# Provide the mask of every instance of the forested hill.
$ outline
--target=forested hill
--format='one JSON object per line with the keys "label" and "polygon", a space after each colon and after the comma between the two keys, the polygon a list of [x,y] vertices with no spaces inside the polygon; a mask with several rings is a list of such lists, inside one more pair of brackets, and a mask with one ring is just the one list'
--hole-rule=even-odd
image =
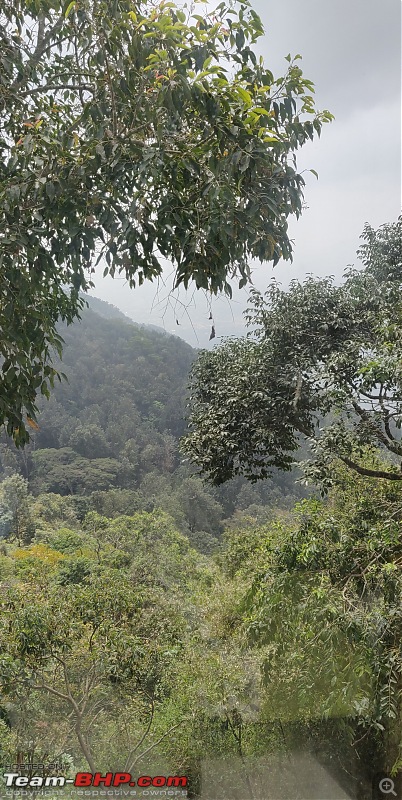
{"label": "forested hill", "polygon": [[152,324],[137,323],[131,318],[125,314],[117,307],[96,297],[85,294],[82,295],[90,309],[106,319],[116,319],[144,329],[148,331],[153,331],[166,336],[172,336],[165,329],[160,326]]}
{"label": "forested hill", "polygon": [[211,537],[219,536],[225,519],[244,513],[264,514],[274,505],[289,505],[299,493],[292,476],[283,474],[254,488],[241,478],[218,490],[208,489],[181,459],[177,443],[184,430],[185,402],[189,369],[197,352],[178,337],[157,332],[133,323],[112,306],[91,298],[90,302],[103,316],[88,307],[83,310],[81,320],[74,325],[61,327],[60,331],[65,341],[62,364],[58,365],[69,379],[56,385],[50,401],[40,398],[39,431],[32,431],[32,442],[20,452],[4,437],[1,446],[1,479],[16,471],[29,481],[29,491],[36,495],[51,493],[73,496],[83,515],[92,508],[109,516],[160,507],[171,514],[182,532],[187,534],[198,547],[207,548]]}
{"label": "forested hill", "polygon": [[81,295],[90,309],[91,309],[105,319],[115,319],[134,325],[136,324],[131,318],[126,315],[117,307],[96,297],[85,294]]}

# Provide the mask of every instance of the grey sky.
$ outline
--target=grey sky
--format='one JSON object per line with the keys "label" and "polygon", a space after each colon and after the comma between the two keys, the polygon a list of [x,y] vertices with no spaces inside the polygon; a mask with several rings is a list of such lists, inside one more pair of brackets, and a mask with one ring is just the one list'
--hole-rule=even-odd
{"label": "grey sky", "polygon": [[[321,138],[303,147],[298,156],[298,170],[316,169],[320,180],[306,172],[305,200],[308,207],[298,221],[290,221],[290,233],[294,243],[294,264],[280,262],[274,271],[270,265],[256,265],[253,275],[254,284],[263,291],[273,275],[285,285],[293,278],[300,278],[307,273],[340,277],[348,264],[357,262],[356,251],[365,221],[376,227],[383,223],[395,221],[401,209],[401,0],[253,0],[253,6],[263,19],[265,34],[258,47],[268,67],[278,76],[284,74],[287,64],[284,58],[288,53],[302,55],[301,69],[315,83],[317,108],[329,108],[336,118],[333,124],[324,126]],[[176,292],[168,298],[171,285],[166,268],[166,287],[149,284],[131,291],[124,280],[97,277],[95,295],[114,304],[136,321],[160,325],[199,347],[207,347],[210,329],[208,300],[205,293]],[[232,303],[225,298],[216,298],[211,301],[217,337],[244,333],[242,313],[247,304],[248,290],[235,291]]]}

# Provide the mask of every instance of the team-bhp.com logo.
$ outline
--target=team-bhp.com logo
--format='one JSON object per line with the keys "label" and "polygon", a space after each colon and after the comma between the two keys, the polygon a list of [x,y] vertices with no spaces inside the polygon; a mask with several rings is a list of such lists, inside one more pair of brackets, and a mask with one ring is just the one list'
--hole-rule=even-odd
{"label": "team-bhp.com logo", "polygon": [[163,788],[161,787],[172,788],[187,787],[187,777],[183,776],[141,776],[136,779],[129,773],[123,772],[109,772],[103,775],[99,773],[80,772],[76,774],[75,778],[68,779],[63,776],[33,776],[29,778],[13,772],[9,772],[2,774],[6,782],[6,787],[21,788],[62,787],[66,785],[71,785],[82,788],[93,787],[118,787],[125,786],[145,788],[154,787]]}

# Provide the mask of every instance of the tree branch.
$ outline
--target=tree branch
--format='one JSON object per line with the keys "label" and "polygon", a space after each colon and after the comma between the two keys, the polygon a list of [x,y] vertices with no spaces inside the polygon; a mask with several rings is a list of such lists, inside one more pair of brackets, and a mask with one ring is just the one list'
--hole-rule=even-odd
{"label": "tree branch", "polygon": [[[81,104],[84,108],[85,104],[83,93],[83,88],[81,82],[80,67],[78,54],[77,42],[75,38],[74,45],[75,60],[76,62],[78,79],[79,87],[79,92]],[[77,27],[75,23],[74,24],[75,31],[77,37]]]}
{"label": "tree branch", "polygon": [[390,430],[389,421],[390,417],[388,414],[384,420],[384,425],[386,433],[390,441],[398,442],[397,441]]}
{"label": "tree branch", "polygon": [[[53,687],[43,683],[42,685],[35,685],[32,687],[36,690],[45,691],[68,703],[72,707],[76,719],[74,729],[83,753],[93,774],[96,770],[96,766],[93,760],[89,745],[86,741],[81,731],[82,713],[79,708],[78,705],[72,696],[69,690],[69,694],[65,694],[53,688]],[[57,659],[62,663],[63,663],[61,659]]]}
{"label": "tree branch", "polygon": [[133,759],[134,754],[138,749],[148,734],[150,730],[153,721],[154,713],[154,703],[153,698],[149,698],[151,699],[151,710],[149,722],[139,740],[135,746],[131,751],[126,760],[126,770],[131,771],[129,767],[132,757]]}
{"label": "tree branch", "polygon": [[117,130],[117,116],[115,98],[112,80],[111,80],[109,63],[107,55],[107,51],[104,47],[104,54],[106,66],[107,83],[109,87],[111,97],[112,109],[112,124],[113,136],[116,136]]}
{"label": "tree branch", "polygon": [[186,720],[181,720],[180,722],[173,726],[167,731],[155,742],[151,745],[136,758],[132,763],[128,771],[133,772],[134,767],[138,760],[142,758],[155,747],[174,730],[178,728]]}
{"label": "tree branch", "polygon": [[389,472],[381,470],[374,470],[367,468],[361,466],[357,464],[350,459],[344,456],[338,456],[349,468],[353,470],[359,474],[367,477],[371,477],[389,480],[402,481],[402,473],[400,474],[393,472]]}
{"label": "tree branch", "polygon": [[75,729],[82,751],[86,759],[93,774],[96,772],[96,766],[94,761],[90,750],[89,745],[85,740],[81,730],[81,719],[79,719],[76,724]]}
{"label": "tree branch", "polygon": [[19,80],[18,78],[11,87],[12,90],[20,90],[21,87],[26,85],[29,80],[32,68],[35,68],[39,62],[41,57],[51,42],[54,35],[57,34],[62,27],[65,20],[64,15],[63,14],[45,36],[45,14],[39,14],[37,42],[35,49],[25,66],[24,73]]}
{"label": "tree branch", "polygon": [[387,435],[385,435],[375,420],[371,417],[370,413],[361,408],[356,401],[352,398],[352,404],[355,411],[362,420],[371,426],[378,440],[391,452],[399,456],[402,456],[402,448],[401,444],[395,441],[391,434],[392,441],[390,441]]}
{"label": "tree branch", "polygon": [[43,45],[45,33],[45,16],[43,12],[38,15],[38,31],[36,47],[32,58],[35,59],[37,53],[41,52]]}
{"label": "tree branch", "polygon": [[46,684],[40,685],[34,685],[32,688],[39,691],[45,691],[50,693],[66,702],[70,703],[70,697],[63,693]]}
{"label": "tree branch", "polygon": [[42,86],[38,86],[30,89],[23,92],[19,92],[19,97],[31,96],[32,94],[36,93],[66,89],[76,90],[77,91],[84,90],[93,92],[95,91],[93,86],[89,84],[47,84]]}
{"label": "tree branch", "polygon": [[[390,429],[389,423],[391,411],[385,407],[384,402],[383,390],[383,386],[381,383],[381,388],[379,398],[384,420],[384,425],[386,434],[389,440],[393,442],[397,442],[396,438],[393,435]],[[385,394],[386,397],[386,391]]]}
{"label": "tree branch", "polygon": [[[364,397],[369,399],[373,401],[380,402],[380,395],[373,395],[366,392],[358,386],[352,383],[352,388]],[[397,402],[401,401],[402,397],[401,395],[394,394],[394,396],[386,398],[390,402]],[[386,394],[385,392],[384,398]]]}

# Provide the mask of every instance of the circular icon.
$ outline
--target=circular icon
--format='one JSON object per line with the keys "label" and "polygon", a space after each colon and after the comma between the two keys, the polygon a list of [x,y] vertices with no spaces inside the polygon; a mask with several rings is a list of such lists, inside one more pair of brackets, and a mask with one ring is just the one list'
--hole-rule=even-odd
{"label": "circular icon", "polygon": [[395,785],[393,780],[389,778],[383,778],[379,783],[379,787],[381,792],[385,794],[391,794],[395,796],[397,796],[397,795],[395,791]]}

